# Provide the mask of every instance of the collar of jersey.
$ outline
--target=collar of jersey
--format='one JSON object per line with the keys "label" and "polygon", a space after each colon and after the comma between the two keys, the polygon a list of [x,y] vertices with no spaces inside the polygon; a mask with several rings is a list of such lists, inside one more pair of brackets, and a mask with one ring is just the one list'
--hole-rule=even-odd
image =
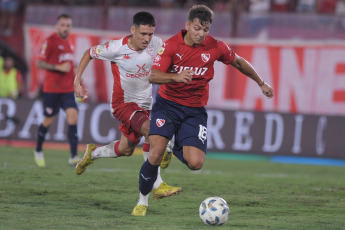
{"label": "collar of jersey", "polygon": [[128,35],[123,38],[122,45],[127,45],[129,49],[133,50],[134,51],[140,51],[142,50],[137,50],[130,47],[129,44],[129,37],[133,36],[132,35],[131,33],[130,35]]}

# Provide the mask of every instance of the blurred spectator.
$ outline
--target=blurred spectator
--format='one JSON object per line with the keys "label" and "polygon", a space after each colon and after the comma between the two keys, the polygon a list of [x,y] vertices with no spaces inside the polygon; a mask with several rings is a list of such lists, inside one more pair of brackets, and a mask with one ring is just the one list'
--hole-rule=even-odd
{"label": "blurred spectator", "polygon": [[165,8],[173,8],[174,6],[174,0],[158,0],[160,7]]}
{"label": "blurred spectator", "polygon": [[338,15],[345,15],[345,0],[338,0],[338,1],[335,7],[335,14]]}
{"label": "blurred spectator", "polygon": [[271,0],[271,11],[274,12],[294,12],[296,7],[297,1],[298,0]]}
{"label": "blurred spectator", "polygon": [[212,8],[216,11],[227,11],[229,12],[233,10],[234,8],[235,10],[235,6],[237,2],[237,0],[216,0],[214,3],[214,7]]}
{"label": "blurred spectator", "polygon": [[2,63],[0,67],[0,97],[4,97],[17,98],[19,95],[23,90],[23,86],[22,82],[23,82],[21,73],[14,66],[14,59],[9,56],[4,58],[0,57],[0,59],[4,59],[0,61],[0,65]]}
{"label": "blurred spectator", "polygon": [[11,36],[14,29],[16,16],[19,6],[19,0],[1,0],[1,26],[2,32],[1,32],[3,36]]}
{"label": "blurred spectator", "polygon": [[265,13],[270,11],[270,0],[250,0],[249,11],[249,12],[254,13]]}
{"label": "blurred spectator", "polygon": [[317,5],[317,12],[323,14],[333,14],[335,10],[335,5],[336,7],[337,0],[318,0]]}
{"label": "blurred spectator", "polygon": [[298,0],[298,1],[296,9],[299,12],[315,12],[315,10],[316,0]]}

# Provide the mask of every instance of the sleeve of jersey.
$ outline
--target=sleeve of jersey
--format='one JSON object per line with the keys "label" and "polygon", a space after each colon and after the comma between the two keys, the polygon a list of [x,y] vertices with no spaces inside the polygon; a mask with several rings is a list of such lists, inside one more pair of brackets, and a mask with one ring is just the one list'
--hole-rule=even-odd
{"label": "sleeve of jersey", "polygon": [[47,59],[47,58],[49,51],[50,46],[47,46],[52,44],[48,44],[48,40],[46,39],[43,43],[40,49],[39,56],[38,54],[38,59],[42,61],[46,61]]}
{"label": "sleeve of jersey", "polygon": [[234,61],[236,53],[231,49],[228,45],[221,41],[219,41],[218,44],[218,49],[221,54],[220,58],[218,60],[225,64],[230,64]]}
{"label": "sleeve of jersey", "polygon": [[171,65],[173,54],[172,56],[173,50],[172,45],[169,46],[167,43],[164,43],[158,52],[153,64],[152,69],[156,69],[162,71],[162,72],[166,72],[170,66]]}
{"label": "sleeve of jersey", "polygon": [[91,47],[90,50],[90,57],[94,59],[99,59],[109,61],[113,61],[115,56],[116,56],[116,52],[118,48],[115,41],[110,41]]}

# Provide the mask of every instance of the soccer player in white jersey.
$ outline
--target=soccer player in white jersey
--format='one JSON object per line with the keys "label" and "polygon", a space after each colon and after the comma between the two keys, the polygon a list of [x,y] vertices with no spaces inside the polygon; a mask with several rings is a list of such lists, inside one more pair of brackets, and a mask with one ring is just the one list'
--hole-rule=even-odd
{"label": "soccer player in white jersey", "polygon": [[[84,157],[80,160],[76,166],[76,174],[80,175],[85,171],[87,166],[99,158],[113,158],[132,155],[142,136],[146,137],[143,146],[143,150],[144,160],[147,161],[148,153],[150,148],[148,136],[150,123],[149,115],[152,108],[152,86],[148,81],[148,79],[154,59],[162,44],[162,40],[158,37],[154,36],[155,22],[153,15],[147,12],[137,12],[133,18],[133,24],[131,27],[131,35],[126,36],[118,40],[112,40],[93,47],[85,51],[79,65],[74,83],[75,93],[78,98],[83,98],[87,96],[87,91],[80,84],[84,70],[92,59],[99,59],[111,62],[111,67],[114,79],[111,107],[113,116],[121,122],[120,128],[122,135],[120,140],[116,140],[104,146],[98,147],[93,144],[88,144],[86,150]],[[176,194],[182,190],[178,187],[173,187],[166,184],[159,175],[153,187],[153,194],[155,198],[164,198]]]}

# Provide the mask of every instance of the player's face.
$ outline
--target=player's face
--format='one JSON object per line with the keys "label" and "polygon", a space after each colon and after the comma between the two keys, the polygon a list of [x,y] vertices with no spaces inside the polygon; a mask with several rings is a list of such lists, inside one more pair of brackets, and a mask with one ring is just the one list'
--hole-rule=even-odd
{"label": "player's face", "polygon": [[147,47],[152,39],[154,33],[155,27],[153,27],[149,25],[140,25],[139,27],[133,26],[131,27],[131,31],[133,35],[131,40],[130,41],[133,48],[137,50],[141,50],[147,48]]}
{"label": "player's face", "polygon": [[66,39],[68,37],[72,27],[72,19],[68,18],[60,18],[56,25],[57,32],[60,37],[64,39]]}
{"label": "player's face", "polygon": [[187,21],[185,25],[186,31],[187,29],[186,40],[190,42],[192,46],[197,45],[199,45],[204,41],[208,34],[210,29],[210,25],[211,24],[207,23],[203,25],[200,22],[198,18],[197,18],[192,22]]}

